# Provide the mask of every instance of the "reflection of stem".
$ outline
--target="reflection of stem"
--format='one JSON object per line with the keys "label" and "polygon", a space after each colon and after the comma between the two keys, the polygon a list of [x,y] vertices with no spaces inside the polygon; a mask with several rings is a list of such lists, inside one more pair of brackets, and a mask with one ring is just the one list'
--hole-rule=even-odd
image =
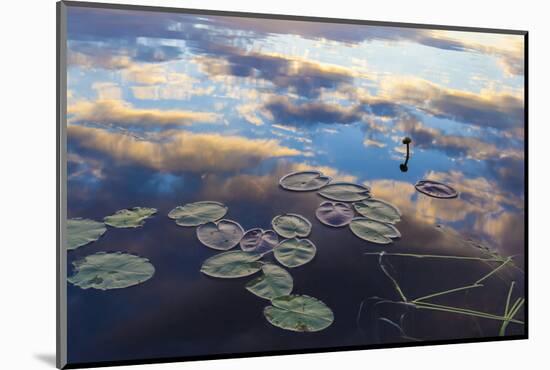
{"label": "reflection of stem", "polygon": [[[512,261],[512,257],[503,258],[488,258],[457,256],[430,255],[399,253],[391,253],[381,252],[379,253],[364,253],[367,255],[379,255],[379,264],[383,272],[392,282],[402,301],[395,302],[384,300],[377,303],[387,303],[404,304],[412,306],[417,309],[421,309],[446,312],[489,319],[503,321],[498,335],[503,336],[507,327],[510,322],[523,325],[523,321],[514,319],[514,317],[523,305],[525,300],[519,297],[510,308],[510,302],[513,288],[516,283],[512,282],[507,298],[504,316],[499,316],[484,312],[459,307],[447,306],[427,302],[423,302],[428,299],[460,291],[462,291],[474,288],[483,287],[482,281],[487,279]],[[472,260],[486,262],[500,262],[502,263],[472,284],[452,289],[434,293],[408,301],[404,293],[396,279],[388,272],[382,260],[384,255],[420,258],[455,259],[464,260]]]}
{"label": "reflection of stem", "polygon": [[[401,256],[405,257],[426,258],[434,258],[449,259],[472,260],[492,262],[502,262],[502,259],[497,257],[493,258],[469,257],[465,256],[436,255],[424,254],[396,253],[390,253],[382,252],[388,256]],[[367,252],[363,255],[378,255],[383,254],[380,252]]]}
{"label": "reflection of stem", "polygon": [[392,275],[387,271],[382,261],[382,258],[385,252],[381,252],[379,258],[379,264],[382,270],[387,277],[393,282],[394,286],[401,298],[404,302],[408,302],[408,301],[402,290],[399,285],[396,279],[394,279]]}
{"label": "reflection of stem", "polygon": [[[504,313],[504,317],[508,317],[511,297],[515,283],[515,281],[512,281],[507,297]],[[507,325],[507,321],[504,321],[501,326],[499,333],[499,336],[504,336]]]}
{"label": "reflection of stem", "polygon": [[508,313],[511,297],[512,293],[515,283],[515,281],[512,281],[508,294],[507,298],[506,303],[504,314],[506,317],[508,314]]}
{"label": "reflection of stem", "polygon": [[460,308],[449,306],[431,304],[425,303],[419,303],[415,305],[417,308],[447,312],[460,314],[495,320],[507,322],[507,321],[512,322],[523,325],[524,323],[521,321],[513,319],[508,320],[508,318],[494,315],[479,311],[472,310],[468,310]]}
{"label": "reflection of stem", "polygon": [[423,300],[429,299],[438,296],[459,291],[466,290],[472,288],[483,287],[483,285],[481,284],[476,284],[478,283],[474,284],[457,288],[444,291],[417,298],[412,301],[413,303],[417,303]]}
{"label": "reflection of stem", "polygon": [[502,268],[511,261],[511,257],[508,257],[507,259],[503,261],[503,263],[484,276],[478,280],[477,279],[476,284],[478,284],[485,280],[492,275]]}
{"label": "reflection of stem", "polygon": [[[383,300],[376,303],[377,304],[383,304],[381,303],[391,304],[404,305],[418,309],[422,309],[438,311],[453,313],[484,318],[502,321],[508,321],[508,317],[499,316],[484,312],[473,310],[465,309],[457,307],[440,305],[435,304],[426,302],[417,302],[419,303],[396,301],[387,300]],[[513,318],[510,322],[522,325],[524,324],[524,322]]]}
{"label": "reflection of stem", "polygon": [[382,317],[377,320],[379,320],[383,322],[385,322],[399,330],[400,334],[401,334],[401,338],[408,340],[415,341],[420,341],[420,339],[408,336],[400,325],[385,317]]}
{"label": "reflection of stem", "polygon": [[407,172],[408,168],[407,166],[409,159],[410,152],[409,147],[411,140],[409,137],[405,137],[402,142],[406,145],[406,155],[405,162],[399,165],[402,172]]}
{"label": "reflection of stem", "polygon": [[515,322],[514,317],[523,305],[525,301],[523,298],[518,298],[510,308],[510,303],[513,290],[515,283],[516,282],[512,281],[508,294],[504,314],[507,319],[503,322],[499,331],[499,336],[504,336],[508,325],[511,322]]}
{"label": "reflection of stem", "polygon": [[502,268],[512,259],[508,258],[502,263],[497,267],[493,269],[487,274],[482,277],[472,284],[452,289],[434,293],[423,297],[418,298],[412,301],[414,303],[418,303],[419,301],[447,294],[472,288],[477,288],[483,286],[482,282]]}

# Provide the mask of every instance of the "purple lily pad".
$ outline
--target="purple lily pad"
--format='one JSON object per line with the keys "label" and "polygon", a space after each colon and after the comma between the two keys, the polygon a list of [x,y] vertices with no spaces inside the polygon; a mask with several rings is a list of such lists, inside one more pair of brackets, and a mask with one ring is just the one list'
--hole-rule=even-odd
{"label": "purple lily pad", "polygon": [[416,190],[428,196],[441,199],[450,199],[458,197],[458,192],[450,186],[439,182],[428,180],[422,180],[417,182],[415,186]]}
{"label": "purple lily pad", "polygon": [[277,234],[272,230],[264,230],[260,228],[255,228],[250,230],[246,231],[240,242],[240,246],[243,251],[250,252],[263,253],[271,251],[275,247],[277,246],[279,242]]}
{"label": "purple lily pad", "polygon": [[354,211],[350,205],[340,202],[332,202],[326,201],[321,203],[316,212],[316,216],[320,222],[328,226],[335,227],[341,227],[346,225],[350,223],[354,216]]}

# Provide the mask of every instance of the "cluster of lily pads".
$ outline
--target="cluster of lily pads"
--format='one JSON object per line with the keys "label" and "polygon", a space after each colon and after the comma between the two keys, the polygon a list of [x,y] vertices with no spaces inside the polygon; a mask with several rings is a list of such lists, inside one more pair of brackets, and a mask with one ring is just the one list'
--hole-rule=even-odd
{"label": "cluster of lily pads", "polygon": [[[334,316],[330,308],[320,300],[306,295],[291,294],[293,290],[293,279],[287,270],[275,264],[262,261],[263,256],[273,253],[275,260],[285,267],[292,268],[301,266],[311,261],[316,253],[316,246],[307,238],[310,234],[312,225],[304,216],[290,213],[276,216],[271,223],[273,230],[264,230],[256,227],[245,232],[238,222],[223,218],[229,209],[221,203],[210,201],[201,201],[176,207],[168,214],[179,226],[195,227],[198,240],[205,246],[222,252],[207,259],[203,264],[200,271],[206,275],[216,278],[242,278],[261,272],[261,275],[249,281],[245,286],[247,290],[259,297],[270,301],[270,305],[265,307],[263,312],[266,319],[273,325],[283,329],[300,332],[311,332],[323,330],[332,324]],[[238,246],[240,250],[230,250]],[[285,239],[279,242],[279,236]]]}
{"label": "cluster of lily pads", "polygon": [[[106,252],[102,251],[85,257],[73,262],[74,275],[68,277],[68,282],[83,289],[93,288],[101,290],[118,289],[133,286],[149,280],[154,274],[155,269],[148,259],[128,253],[116,252]],[[133,207],[135,208],[119,210],[115,214],[105,217],[102,222],[81,218],[75,218],[67,220],[67,250],[74,250],[98,240],[107,230],[107,226],[114,228],[138,228],[143,226],[146,219],[156,214],[157,210],[153,208]]]}
{"label": "cluster of lily pads", "polygon": [[400,220],[401,214],[398,208],[383,200],[372,198],[369,187],[359,184],[340,182],[332,182],[331,178],[318,171],[302,171],[288,174],[281,178],[279,182],[280,186],[286,190],[303,192],[318,190],[319,195],[330,200],[321,203],[315,213],[319,221],[325,225],[336,228],[348,226],[353,234],[362,239],[376,244],[391,244],[393,239],[401,237],[400,231],[393,225]]}
{"label": "cluster of lily pads", "polygon": [[[184,227],[195,227],[198,240],[207,247],[222,252],[205,260],[200,271],[206,275],[217,278],[240,278],[262,273],[244,285],[246,289],[257,296],[270,301],[270,305],[264,308],[263,314],[271,324],[283,329],[300,332],[311,332],[323,330],[334,322],[334,313],[324,302],[310,296],[293,294],[293,278],[285,268],[261,259],[272,253],[276,261],[286,268],[296,268],[309,262],[316,256],[317,248],[308,237],[311,233],[312,225],[306,218],[298,214],[288,213],[276,216],[271,223],[272,230],[255,228],[245,231],[238,222],[224,218],[229,208],[216,201],[200,201],[179,206],[170,211],[168,215],[178,225]],[[302,171],[288,174],[280,179],[279,184],[283,189],[299,192],[315,191],[328,200],[321,203],[315,213],[321,224],[336,228],[347,226],[359,238],[376,244],[388,244],[402,235],[394,225],[400,221],[401,214],[397,207],[383,200],[372,198],[369,188],[360,184],[337,182],[317,171]],[[127,253],[101,251],[73,262],[74,275],[68,277],[68,282],[83,289],[92,288],[102,290],[126,288],[148,281],[155,274],[155,268],[147,258]],[[69,219],[67,223],[67,250],[74,250],[98,240],[108,228],[141,228],[147,219],[158,212],[153,208],[134,207],[130,209],[124,209],[104,218],[102,222],[89,219],[77,218]],[[448,185],[432,181],[423,180],[414,185],[418,191],[435,198],[455,198],[459,194]],[[239,245],[239,250],[231,250]]]}

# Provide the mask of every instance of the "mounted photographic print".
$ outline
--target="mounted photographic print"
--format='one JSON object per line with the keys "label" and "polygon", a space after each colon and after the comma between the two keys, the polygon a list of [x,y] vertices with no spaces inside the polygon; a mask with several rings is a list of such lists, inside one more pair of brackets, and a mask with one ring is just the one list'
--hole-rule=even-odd
{"label": "mounted photographic print", "polygon": [[72,2],[60,2],[58,12],[58,367],[83,367],[485,341],[527,338],[527,59],[527,32],[276,15]]}

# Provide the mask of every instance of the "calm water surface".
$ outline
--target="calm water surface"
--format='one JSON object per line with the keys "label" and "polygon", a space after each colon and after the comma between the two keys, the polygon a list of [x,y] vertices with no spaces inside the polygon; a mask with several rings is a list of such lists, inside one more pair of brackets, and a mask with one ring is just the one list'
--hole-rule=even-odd
{"label": "calm water surface", "polygon": [[[487,257],[489,252],[514,259],[514,263],[483,281],[484,286],[433,298],[432,303],[502,315],[511,281],[517,282],[512,299],[523,297],[524,231],[523,40],[520,36],[422,30],[280,21],[267,22],[241,18],[200,16],[91,9],[74,7],[68,12],[68,216],[100,220],[118,210],[138,206],[159,209],[140,229],[109,229],[99,240],[68,253],[68,272],[72,274],[72,262],[99,251],[118,251],[147,257],[156,268],[153,278],[131,288],[102,291],[68,286],[68,350],[71,363],[387,344],[414,341],[493,337],[499,334],[500,321],[389,303],[400,298],[372,252],[405,253]],[[258,227],[269,230],[272,218],[285,212],[304,215],[313,225],[310,238],[318,250],[311,263],[289,270],[294,280],[294,293],[314,296],[327,304],[336,315],[333,325],[317,333],[294,333],[269,325],[261,312],[268,303],[243,288],[252,277],[225,280],[211,278],[199,272],[203,261],[217,253],[198,242],[194,228],[179,227],[167,215],[173,207],[200,200],[219,201],[230,208],[225,218],[239,222],[245,230]],[[314,168],[335,179],[371,186],[373,196],[395,204],[403,213],[397,226],[403,236],[387,247],[369,243],[354,236],[347,227],[335,229],[322,225],[315,217],[315,210],[324,199],[315,192],[288,192],[277,184],[286,173]],[[382,261],[409,299],[471,284],[498,265],[488,262],[385,256]],[[421,179],[439,180],[456,188],[461,196],[448,200],[430,198],[415,191],[414,184]],[[404,136],[413,138],[407,173],[398,167],[405,159]],[[505,335],[524,334],[524,325],[510,323]],[[524,320],[522,309],[515,319]]]}

